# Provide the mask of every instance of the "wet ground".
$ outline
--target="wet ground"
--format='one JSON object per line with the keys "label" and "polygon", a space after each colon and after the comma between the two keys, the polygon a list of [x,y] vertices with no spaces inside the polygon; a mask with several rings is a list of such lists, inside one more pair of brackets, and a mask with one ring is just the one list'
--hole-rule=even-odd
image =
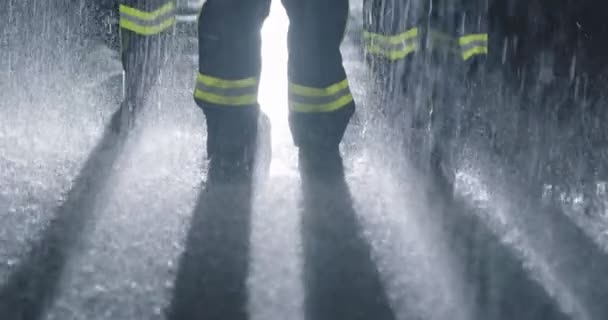
{"label": "wet ground", "polygon": [[[16,7],[6,11],[0,47],[0,67],[0,224],[0,319],[183,319],[185,314],[230,311],[230,319],[242,319],[245,312],[253,319],[304,319],[307,312],[311,319],[567,319],[605,319],[608,315],[608,283],[604,274],[608,267],[608,214],[600,207],[587,208],[576,192],[577,181],[566,174],[544,184],[545,197],[530,177],[535,168],[521,165],[537,161],[537,157],[510,157],[484,134],[472,135],[454,155],[448,169],[456,173],[455,199],[444,196],[434,180],[410,162],[412,150],[404,141],[416,132],[402,131],[382,113],[383,108],[394,110],[406,105],[408,97],[389,95],[367,70],[356,35],[361,21],[354,18],[342,50],[359,110],[344,140],[346,178],[320,183],[297,169],[297,153],[291,142],[287,126],[285,48],[286,19],[280,7],[275,8],[264,29],[264,65],[260,102],[273,123],[273,161],[268,180],[248,188],[209,185],[206,181],[204,118],[190,98],[196,70],[195,40],[182,33],[176,37],[174,57],[162,75],[155,98],[144,111],[133,134],[121,144],[104,130],[120,99],[118,57],[111,50],[64,36],[79,25],[59,22],[44,2],[32,1],[41,19],[29,25]],[[508,99],[497,94],[494,112],[509,120]],[[598,200],[605,192],[605,183],[596,178]],[[206,263],[205,254],[213,254],[225,264]],[[546,196],[557,184],[573,189]],[[575,153],[561,152],[564,162],[575,162]],[[249,251],[249,271],[238,267]],[[199,296],[216,303],[196,304]],[[544,119],[531,116],[532,122],[542,125]],[[246,277],[244,288],[234,281]],[[355,4],[352,16],[361,16]],[[564,140],[560,150],[570,150]],[[498,141],[509,140],[499,134]]]}

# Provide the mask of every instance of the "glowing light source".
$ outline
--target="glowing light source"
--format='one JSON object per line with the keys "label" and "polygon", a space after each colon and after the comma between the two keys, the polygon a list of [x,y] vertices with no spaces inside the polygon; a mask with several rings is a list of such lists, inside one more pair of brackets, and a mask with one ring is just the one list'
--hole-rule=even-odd
{"label": "glowing light source", "polygon": [[271,8],[271,12],[262,29],[262,72],[259,93],[259,100],[262,111],[266,113],[270,119],[272,126],[272,135],[273,161],[271,167],[271,174],[295,172],[295,155],[288,124],[287,77],[287,62],[288,58],[287,43],[287,34],[289,21],[285,11],[280,2],[274,1]]}

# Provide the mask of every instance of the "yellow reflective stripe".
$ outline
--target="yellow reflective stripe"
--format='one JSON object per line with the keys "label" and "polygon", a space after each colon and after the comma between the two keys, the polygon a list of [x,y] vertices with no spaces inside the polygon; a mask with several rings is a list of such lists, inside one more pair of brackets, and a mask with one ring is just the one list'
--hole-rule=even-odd
{"label": "yellow reflective stripe", "polygon": [[412,39],[418,36],[418,28],[413,28],[405,32],[395,35],[383,35],[366,31],[364,31],[364,37],[372,41],[375,40],[391,44],[399,44],[406,40]]}
{"label": "yellow reflective stripe", "polygon": [[121,4],[119,8],[119,12],[127,14],[133,16],[142,20],[154,20],[162,15],[170,12],[174,10],[174,6],[173,1],[170,1],[156,10],[149,12],[144,11],[140,10]]}
{"label": "yellow reflective stripe", "polygon": [[476,46],[462,53],[462,57],[465,61],[476,55],[487,54],[488,54],[488,47],[486,46]]}
{"label": "yellow reflective stripe", "polygon": [[366,31],[364,31],[364,35],[366,44],[366,50],[368,53],[382,56],[390,60],[399,60],[404,58],[418,49],[418,38],[419,28],[413,28],[405,32],[395,35],[383,35]]}
{"label": "yellow reflective stripe", "polygon": [[403,59],[410,54],[416,51],[418,48],[417,44],[411,44],[400,50],[387,50],[382,48],[378,46],[370,46],[366,48],[368,53],[380,55],[394,61],[395,60]]}
{"label": "yellow reflective stripe", "polygon": [[197,83],[194,95],[195,99],[205,102],[219,105],[232,106],[243,106],[252,105],[257,103],[257,94],[258,78],[253,77],[235,80],[229,80],[215,77],[199,73],[197,77]]}
{"label": "yellow reflective stripe", "polygon": [[194,95],[195,99],[205,102],[211,103],[219,105],[234,106],[247,106],[252,105],[257,103],[257,94],[252,94],[237,96],[224,96],[212,93],[207,92],[197,89]]}
{"label": "yellow reflective stripe", "polygon": [[347,93],[349,94],[343,96],[336,100],[330,103],[322,104],[308,104],[302,103],[290,102],[290,110],[295,112],[308,113],[314,113],[329,112],[334,111],[346,106],[353,101],[353,97],[351,93]]}
{"label": "yellow reflective stripe", "polygon": [[326,87],[322,88],[309,87],[291,83],[289,85],[289,93],[290,99],[289,106],[291,111],[307,113],[318,112],[330,112],[341,108],[354,101],[349,89],[348,80],[344,78],[344,80]]}
{"label": "yellow reflective stripe", "polygon": [[318,97],[331,96],[348,87],[348,82],[346,78],[342,81],[332,85],[325,88],[316,88],[299,85],[291,83],[289,85],[289,89],[290,93],[308,97]]}
{"label": "yellow reflective stripe", "polygon": [[459,42],[462,52],[462,57],[465,61],[476,55],[488,54],[488,33],[480,33],[478,34],[472,34],[460,37]]}
{"label": "yellow reflective stripe", "polygon": [[488,34],[486,33],[483,33],[479,34],[472,34],[465,36],[460,37],[459,39],[459,43],[462,47],[463,46],[467,45],[473,42],[488,42]]}
{"label": "yellow reflective stripe", "polygon": [[151,35],[158,34],[173,26],[175,23],[175,17],[171,17],[157,25],[153,26],[146,26],[140,25],[134,22],[124,18],[120,18],[120,27],[124,29],[129,30],[138,34],[145,35]]}
{"label": "yellow reflective stripe", "polygon": [[253,86],[257,86],[258,83],[258,79],[254,77],[236,80],[230,80],[222,79],[206,75],[200,74],[200,72],[197,78],[197,81],[211,87],[226,89],[243,88]]}

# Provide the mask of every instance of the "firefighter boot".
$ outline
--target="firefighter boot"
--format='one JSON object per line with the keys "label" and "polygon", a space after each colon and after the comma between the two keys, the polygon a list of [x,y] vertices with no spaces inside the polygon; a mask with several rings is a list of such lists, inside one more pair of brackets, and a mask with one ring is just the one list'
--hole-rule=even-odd
{"label": "firefighter boot", "polygon": [[342,158],[340,154],[339,147],[337,146],[330,146],[300,147],[299,152],[299,168],[303,179],[306,178],[329,182],[344,179],[344,171]]}
{"label": "firefighter boot", "polygon": [[212,127],[209,127],[208,147],[209,161],[208,181],[212,183],[249,183],[254,179],[264,178],[268,172],[271,158],[270,127],[270,122],[267,116],[263,113],[259,113],[258,119],[254,126],[249,129],[243,128],[247,135],[246,139],[242,140],[242,144],[228,148],[216,147],[212,146],[219,140],[213,136],[215,131]]}

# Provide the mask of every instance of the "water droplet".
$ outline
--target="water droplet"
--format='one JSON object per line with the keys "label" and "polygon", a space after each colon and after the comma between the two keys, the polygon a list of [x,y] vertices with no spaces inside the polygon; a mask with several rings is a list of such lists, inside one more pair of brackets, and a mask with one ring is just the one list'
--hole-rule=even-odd
{"label": "water droplet", "polygon": [[6,261],[6,265],[10,267],[15,266],[17,264],[18,260],[14,258],[10,258]]}
{"label": "water droplet", "polygon": [[94,291],[98,293],[105,292],[107,291],[107,288],[102,285],[98,284],[97,283],[94,287]]}

